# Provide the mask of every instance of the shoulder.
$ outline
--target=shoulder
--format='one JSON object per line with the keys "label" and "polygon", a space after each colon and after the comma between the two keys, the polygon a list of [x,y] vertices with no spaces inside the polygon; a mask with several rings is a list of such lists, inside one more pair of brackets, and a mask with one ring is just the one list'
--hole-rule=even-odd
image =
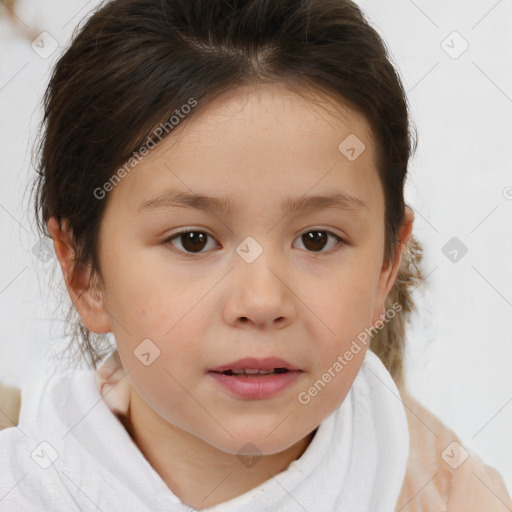
{"label": "shoulder", "polygon": [[5,385],[0,382],[0,430],[10,427],[16,426],[18,423],[21,404],[21,391],[19,388]]}
{"label": "shoulder", "polygon": [[460,438],[437,417],[406,391],[401,392],[409,426],[410,440],[410,451],[404,481],[396,510],[401,512],[448,511],[480,512],[484,510],[493,510],[493,512],[506,512],[512,510],[512,501],[502,478],[495,469],[483,463],[479,457],[461,442]]}
{"label": "shoulder", "polygon": [[[127,406],[129,387],[129,381],[123,378],[125,375],[116,349],[93,374],[94,380],[99,391],[109,407],[114,410],[124,412]],[[22,402],[22,390],[17,387],[5,385],[0,380],[0,431],[7,428],[17,426],[19,422]],[[42,379],[36,383],[40,386],[46,386],[50,384],[60,386],[60,378],[65,378],[76,373],[73,369],[65,372],[46,373],[38,377]],[[36,391],[36,387],[27,387],[27,397]],[[24,403],[29,402],[26,399]]]}

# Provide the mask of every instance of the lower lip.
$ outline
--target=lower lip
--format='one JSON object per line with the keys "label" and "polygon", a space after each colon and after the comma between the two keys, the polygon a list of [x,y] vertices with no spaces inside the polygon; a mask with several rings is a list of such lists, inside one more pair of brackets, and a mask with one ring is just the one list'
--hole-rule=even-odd
{"label": "lower lip", "polygon": [[294,370],[279,374],[272,375],[248,376],[249,377],[242,376],[240,377],[213,372],[208,372],[218,383],[228,391],[239,397],[251,399],[262,399],[270,397],[290,386],[296,381],[302,372],[298,370]]}

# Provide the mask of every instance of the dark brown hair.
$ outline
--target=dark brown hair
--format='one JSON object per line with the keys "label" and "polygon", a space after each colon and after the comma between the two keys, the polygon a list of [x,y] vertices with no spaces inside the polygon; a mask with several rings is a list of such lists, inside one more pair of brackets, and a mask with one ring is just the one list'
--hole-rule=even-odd
{"label": "dark brown hair", "polygon": [[[193,97],[199,104],[188,116],[198,115],[204,105],[221,93],[237,86],[267,82],[284,82],[298,91],[325,94],[364,115],[374,135],[377,151],[377,165],[385,196],[385,261],[396,256],[397,233],[404,218],[404,186],[409,160],[416,147],[410,128],[406,94],[383,41],[357,6],[347,0],[114,0],[105,3],[76,31],[72,43],[56,64],[44,98],[44,116],[38,150],[35,208],[38,229],[48,237],[46,223],[50,217],[67,221],[77,250],[76,266],[89,265],[101,281],[101,271],[98,259],[98,232],[107,201],[95,199],[93,191],[104,185],[127,160],[150,140],[155,144],[155,128],[166,121]],[[400,303],[402,310],[372,338],[371,347],[383,361],[397,383],[402,385],[406,319],[415,306],[409,291],[423,279],[420,271],[421,247],[413,237],[406,248],[398,279],[386,304]],[[100,347],[103,337],[88,332],[77,314],[72,341],[95,369],[108,350]],[[68,324],[77,311],[70,305]]]}

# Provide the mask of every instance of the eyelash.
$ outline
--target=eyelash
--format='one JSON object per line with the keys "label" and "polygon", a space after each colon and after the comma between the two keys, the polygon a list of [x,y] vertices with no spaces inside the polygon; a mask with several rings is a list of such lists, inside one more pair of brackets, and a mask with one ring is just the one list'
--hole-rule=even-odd
{"label": "eyelash", "polygon": [[[213,239],[214,237],[204,231],[199,230],[195,229],[188,229],[175,233],[169,237],[163,240],[164,245],[170,244],[172,246],[172,250],[181,254],[192,257],[196,255],[204,254],[204,252],[189,252],[179,249],[178,249],[171,244],[171,241],[179,237],[184,234],[193,233],[200,233],[204,234]],[[339,236],[332,232],[324,229],[310,229],[302,233],[298,238],[299,238],[306,234],[313,232],[319,232],[326,233],[330,235],[336,239],[338,243],[334,248],[328,251],[306,251],[315,254],[330,254],[340,250],[342,245],[349,245],[349,243],[345,240]]]}

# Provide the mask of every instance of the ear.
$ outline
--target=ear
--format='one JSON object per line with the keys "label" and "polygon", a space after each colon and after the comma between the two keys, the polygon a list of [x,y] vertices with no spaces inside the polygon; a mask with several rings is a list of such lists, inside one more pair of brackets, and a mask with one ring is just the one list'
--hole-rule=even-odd
{"label": "ear", "polygon": [[76,255],[72,235],[64,218],[61,222],[62,228],[56,218],[52,217],[47,221],[47,226],[53,240],[56,254],[62,270],[66,286],[72,300],[80,315],[85,326],[90,331],[99,334],[111,332],[110,318],[104,306],[104,298],[98,285],[92,284],[90,267],[76,266]]}
{"label": "ear", "polygon": [[376,298],[372,319],[372,326],[377,326],[385,317],[385,302],[396,280],[402,259],[404,249],[412,233],[414,218],[414,211],[406,205],[404,215],[404,220],[399,231],[399,239],[395,241],[396,245],[396,256],[394,260],[386,263],[382,268],[380,273]]}

